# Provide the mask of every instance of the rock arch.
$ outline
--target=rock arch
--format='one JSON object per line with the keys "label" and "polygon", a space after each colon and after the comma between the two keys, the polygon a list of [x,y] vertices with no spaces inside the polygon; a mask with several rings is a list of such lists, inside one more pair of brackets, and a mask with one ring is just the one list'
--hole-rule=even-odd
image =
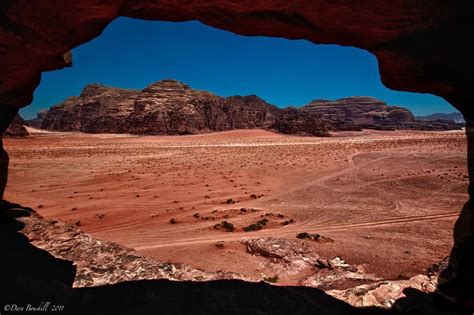
{"label": "rock arch", "polygon": [[[473,86],[474,64],[472,45],[465,44],[467,35],[473,33],[474,25],[472,21],[474,11],[468,1],[443,1],[439,0],[343,1],[311,0],[290,1],[284,0],[204,0],[78,0],[72,1],[50,0],[4,0],[0,5],[0,134],[4,131],[19,108],[29,104],[42,72],[72,66],[71,49],[98,36],[111,21],[120,16],[154,20],[178,21],[197,20],[209,25],[244,35],[259,35],[283,37],[290,39],[306,39],[313,42],[355,46],[370,51],[377,57],[382,81],[387,87],[398,90],[436,94],[443,97],[463,113],[468,121],[467,133],[468,139],[470,186],[470,196],[474,196],[472,181],[474,177],[474,136],[471,132],[471,121],[474,117],[473,94],[470,90]],[[469,269],[472,264],[472,240],[471,205],[467,203],[455,229],[455,247],[453,251],[452,265],[457,272],[462,274],[467,283],[472,279],[472,273]]]}

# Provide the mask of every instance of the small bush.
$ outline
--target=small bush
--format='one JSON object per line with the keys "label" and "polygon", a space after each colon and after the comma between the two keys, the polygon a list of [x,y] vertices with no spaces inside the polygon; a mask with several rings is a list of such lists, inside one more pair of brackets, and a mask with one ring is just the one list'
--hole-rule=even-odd
{"label": "small bush", "polygon": [[233,232],[234,230],[234,226],[233,224],[226,221],[221,221],[223,222],[214,225],[214,229],[221,229],[221,228],[227,231],[228,232]]}
{"label": "small bush", "polygon": [[303,233],[299,233],[295,236],[300,239],[305,239],[310,238],[310,237],[309,233],[305,232],[301,232]]}
{"label": "small bush", "polygon": [[255,223],[251,224],[248,226],[243,228],[244,231],[247,232],[260,230],[268,223],[268,219],[264,218],[265,219],[260,220]]}
{"label": "small bush", "polygon": [[264,226],[266,226],[266,224],[267,224],[269,220],[265,218],[263,219],[258,221],[257,224]]}

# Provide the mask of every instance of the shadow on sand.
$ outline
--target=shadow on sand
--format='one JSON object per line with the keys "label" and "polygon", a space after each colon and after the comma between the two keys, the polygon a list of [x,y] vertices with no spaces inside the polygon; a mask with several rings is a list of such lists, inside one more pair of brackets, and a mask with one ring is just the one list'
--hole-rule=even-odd
{"label": "shadow on sand", "polygon": [[[156,280],[131,281],[117,284],[86,288],[73,288],[72,284],[75,276],[76,270],[72,262],[56,258],[47,252],[32,245],[21,231],[25,226],[17,217],[28,216],[33,210],[16,204],[4,203],[0,215],[0,305],[2,314],[19,314],[22,307],[25,311],[29,304],[33,307],[46,308],[51,312],[56,305],[60,313],[75,314],[389,314],[402,312],[398,310],[387,311],[375,308],[355,308],[342,301],[338,300],[318,289],[305,287],[272,286],[265,283],[254,283],[237,280],[227,280],[203,282]],[[460,314],[453,310],[453,306],[433,295],[412,289],[404,291],[407,297],[396,302],[395,309],[402,309],[404,314]]]}

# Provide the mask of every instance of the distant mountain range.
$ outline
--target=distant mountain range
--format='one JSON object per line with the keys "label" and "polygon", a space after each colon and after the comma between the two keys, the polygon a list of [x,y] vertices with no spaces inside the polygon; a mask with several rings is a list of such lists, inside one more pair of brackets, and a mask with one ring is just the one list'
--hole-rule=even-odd
{"label": "distant mountain range", "polygon": [[67,131],[78,131],[90,133],[122,133],[156,135],[192,134],[227,130],[256,128],[270,130],[286,134],[294,134],[318,136],[328,136],[330,131],[371,129],[390,130],[400,129],[421,130],[445,130],[460,129],[462,125],[449,121],[418,121],[408,109],[396,106],[389,106],[384,102],[371,97],[349,97],[334,101],[324,100],[315,100],[302,107],[279,108],[266,102],[257,95],[222,97],[206,91],[194,90],[184,83],[174,80],[163,80],[152,84],[141,90],[131,90],[105,86],[100,84],[91,84],[86,86],[78,97],[71,97],[45,111],[38,113],[38,117],[27,122],[32,126],[50,130]]}
{"label": "distant mountain range", "polygon": [[440,120],[451,121],[457,123],[466,123],[462,114],[458,112],[453,112],[455,113],[435,113],[430,115],[422,116],[417,116],[416,119],[426,121],[431,121]]}

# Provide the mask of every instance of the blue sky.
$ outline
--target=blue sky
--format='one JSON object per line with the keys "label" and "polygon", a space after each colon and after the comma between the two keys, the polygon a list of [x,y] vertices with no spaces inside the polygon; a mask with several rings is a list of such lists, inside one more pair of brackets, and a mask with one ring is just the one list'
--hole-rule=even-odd
{"label": "blue sky", "polygon": [[25,118],[33,118],[39,110],[48,108],[70,96],[79,95],[84,85],[95,82],[118,87],[140,89],[151,83],[166,78],[173,78],[184,82],[196,89],[208,90],[222,96],[257,94],[268,102],[281,107],[290,105],[301,106],[316,98],[335,99],[350,96],[372,96],[385,101],[389,104],[409,107],[417,116],[437,112],[455,112],[454,108],[443,99],[432,95],[392,91],[381,84],[376,58],[364,50],[334,45],[316,45],[306,41],[264,37],[246,37],[209,27],[198,22],[185,22],[181,23],[137,20],[128,18],[119,18],[110,24],[101,36],[73,50],[74,66],[66,69],[44,73],[40,85],[36,90],[33,104],[21,110]]}

